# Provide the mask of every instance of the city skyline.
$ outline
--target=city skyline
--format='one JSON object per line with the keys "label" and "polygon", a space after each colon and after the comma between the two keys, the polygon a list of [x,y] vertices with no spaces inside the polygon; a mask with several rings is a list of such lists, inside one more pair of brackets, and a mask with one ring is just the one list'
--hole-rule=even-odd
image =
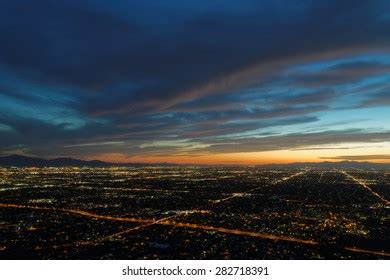
{"label": "city skyline", "polygon": [[0,47],[0,156],[15,154],[45,158],[66,157],[114,162],[217,164],[255,164],[336,161],[348,160],[390,163],[390,35],[390,2],[384,0],[364,1],[336,0],[328,1],[176,1],[86,1],[19,0],[0,2],[0,27],[3,42]]}

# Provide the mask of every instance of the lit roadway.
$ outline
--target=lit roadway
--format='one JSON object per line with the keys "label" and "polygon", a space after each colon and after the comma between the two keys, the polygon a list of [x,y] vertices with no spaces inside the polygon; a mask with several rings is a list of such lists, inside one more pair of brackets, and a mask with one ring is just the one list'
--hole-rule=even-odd
{"label": "lit roadway", "polygon": [[377,197],[379,200],[385,204],[390,204],[390,201],[389,201],[376,192],[371,189],[364,181],[357,178],[349,174],[345,171],[339,171],[357,183],[368,191],[373,195]]}
{"label": "lit roadway", "polygon": [[[213,204],[216,204],[222,202],[238,197],[242,197],[245,195],[257,190],[261,188],[263,188],[263,186],[261,186],[259,187],[253,188],[242,193],[235,194],[226,198],[220,199],[213,201]],[[282,182],[286,181],[298,176],[302,175],[310,170],[311,169],[306,169],[303,171],[299,172],[287,177],[284,177],[280,179],[278,179],[272,182],[271,185],[275,185]]]}

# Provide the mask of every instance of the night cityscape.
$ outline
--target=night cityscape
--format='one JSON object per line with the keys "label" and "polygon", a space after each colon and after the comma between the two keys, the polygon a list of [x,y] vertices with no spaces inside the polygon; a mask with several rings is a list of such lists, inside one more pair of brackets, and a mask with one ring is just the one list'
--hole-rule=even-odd
{"label": "night cityscape", "polygon": [[[96,0],[0,0],[0,260],[17,260],[14,269],[3,263],[12,275],[23,266],[19,260],[154,260],[158,259],[181,260],[313,260],[374,260],[375,265],[390,257],[390,0],[384,0]],[[291,273],[278,264],[278,272]],[[218,262],[201,262],[211,266]]]}
{"label": "night cityscape", "polygon": [[13,259],[390,259],[389,215],[390,211],[390,171],[352,169],[344,170],[317,168],[289,169],[270,169],[255,167],[207,167],[197,166],[151,167],[114,167],[100,168],[76,167],[18,168],[0,168],[0,258]]}

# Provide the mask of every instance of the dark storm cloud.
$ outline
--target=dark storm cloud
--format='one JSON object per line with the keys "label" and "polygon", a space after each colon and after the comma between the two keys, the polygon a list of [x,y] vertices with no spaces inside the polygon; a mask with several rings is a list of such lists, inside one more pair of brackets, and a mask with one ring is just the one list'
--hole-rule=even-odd
{"label": "dark storm cloud", "polygon": [[[354,1],[350,0],[318,1],[203,1],[136,1],[17,0],[0,2],[0,32],[2,39],[0,46],[0,73],[12,78],[0,78],[0,102],[4,100],[3,112],[0,119],[1,148],[12,147],[16,142],[41,154],[49,154],[53,150],[80,144],[78,154],[95,153],[95,146],[81,145],[99,141],[110,143],[117,141],[132,147],[130,153],[137,153],[142,142],[172,139],[206,139],[213,144],[213,138],[232,134],[245,133],[272,126],[285,126],[320,121],[316,114],[328,111],[331,102],[343,95],[334,86],[386,74],[389,70],[389,61],[381,63],[363,60],[344,61],[339,59],[356,56],[388,53],[390,22],[383,14],[390,8],[388,1]],[[291,70],[295,66],[325,61],[332,59],[341,61],[321,69]],[[387,98],[385,94],[367,94],[363,106],[376,106]],[[105,150],[114,152],[120,144],[103,145]],[[68,119],[58,122],[59,113],[66,110]],[[48,109],[56,107],[55,113]]]}

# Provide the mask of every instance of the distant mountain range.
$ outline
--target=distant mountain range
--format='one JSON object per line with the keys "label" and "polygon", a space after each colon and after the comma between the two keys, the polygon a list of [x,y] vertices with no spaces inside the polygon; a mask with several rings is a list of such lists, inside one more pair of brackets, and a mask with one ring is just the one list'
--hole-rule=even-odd
{"label": "distant mountain range", "polygon": [[93,160],[91,161],[86,161],[77,159],[69,158],[64,158],[46,159],[30,157],[18,155],[12,155],[8,156],[0,157],[0,166],[28,167],[51,167],[74,166],[83,166],[100,167],[109,166],[112,165],[102,161]]}
{"label": "distant mountain range", "polygon": [[[111,163],[102,161],[94,160],[87,161],[83,160],[66,157],[51,159],[46,159],[16,155],[10,155],[8,156],[0,157],[0,166],[7,167],[71,167],[108,167],[112,166],[125,167],[159,166],[180,166],[180,164],[162,163],[149,164],[147,163]],[[259,167],[274,168],[301,168],[306,167],[329,168],[352,168],[371,169],[369,168],[378,169],[390,169],[390,164],[384,163],[359,162],[355,161],[341,161],[339,162],[301,162],[285,164],[276,164],[258,165]],[[183,164],[184,166],[189,164]]]}
{"label": "distant mountain range", "polygon": [[8,156],[0,157],[0,166],[7,167],[85,167],[106,167],[115,166],[122,167],[131,166],[135,167],[140,166],[176,166],[179,164],[161,163],[152,164],[146,163],[113,163],[96,160],[84,160],[76,159],[68,157],[64,157],[51,159],[47,159],[17,155],[10,155]]}

